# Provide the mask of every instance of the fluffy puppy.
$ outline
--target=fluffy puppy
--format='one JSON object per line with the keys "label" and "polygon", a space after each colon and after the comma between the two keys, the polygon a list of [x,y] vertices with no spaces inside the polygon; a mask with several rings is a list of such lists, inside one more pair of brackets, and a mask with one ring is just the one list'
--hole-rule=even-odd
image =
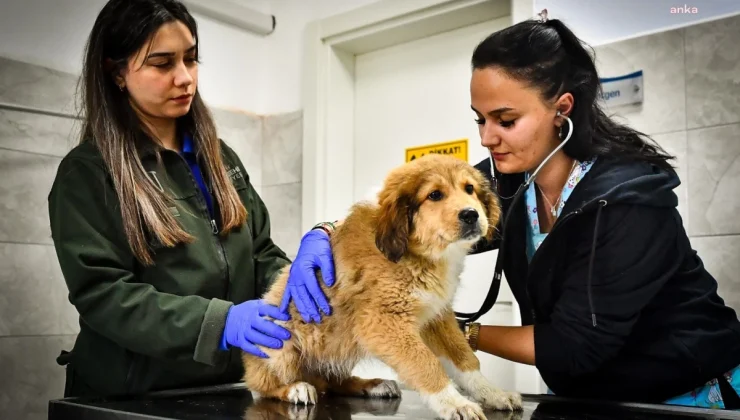
{"label": "fluffy puppy", "polygon": [[[290,402],[313,404],[324,391],[350,396],[399,397],[401,392],[394,381],[353,377],[350,372],[361,359],[375,357],[395,370],[404,384],[420,394],[430,408],[443,418],[472,419],[486,418],[481,407],[504,410],[521,409],[521,395],[497,390],[480,373],[478,360],[458,327],[451,304],[460,280],[465,258],[471,247],[482,237],[492,238],[500,215],[500,206],[485,177],[464,161],[444,155],[428,155],[396,168],[389,173],[378,196],[378,203],[361,202],[353,206],[348,216],[331,237],[335,266],[336,283],[330,288],[322,287],[334,311],[320,323],[304,323],[293,305],[289,308],[292,319],[286,322],[275,321],[292,331],[292,338],[279,350],[261,348],[270,358],[264,359],[244,353],[246,387],[262,396]],[[264,297],[269,304],[280,305],[290,269],[286,266]],[[477,403],[462,396],[455,384],[472,397]]]}

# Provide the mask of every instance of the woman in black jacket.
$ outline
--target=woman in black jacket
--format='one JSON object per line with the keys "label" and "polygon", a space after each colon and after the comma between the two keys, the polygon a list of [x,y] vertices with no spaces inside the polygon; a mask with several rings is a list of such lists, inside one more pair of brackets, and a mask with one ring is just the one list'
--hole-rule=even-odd
{"label": "woman in black jacket", "polygon": [[577,38],[561,21],[544,19],[525,21],[495,33],[477,45],[472,57],[471,104],[477,117],[482,145],[490,150],[491,158],[475,165],[488,176],[502,203],[504,218],[497,242],[477,246],[475,253],[499,248],[499,263],[521,309],[522,327],[484,326],[469,322],[464,326],[473,348],[513,361],[535,365],[552,393],[568,397],[654,402],[720,408],[740,408],[737,392],[740,388],[740,324],[734,311],[717,295],[717,281],[708,273],[690,243],[677,210],[677,198],[673,190],[680,182],[666,155],[641,133],[610,120],[599,107],[600,84],[594,61]]}

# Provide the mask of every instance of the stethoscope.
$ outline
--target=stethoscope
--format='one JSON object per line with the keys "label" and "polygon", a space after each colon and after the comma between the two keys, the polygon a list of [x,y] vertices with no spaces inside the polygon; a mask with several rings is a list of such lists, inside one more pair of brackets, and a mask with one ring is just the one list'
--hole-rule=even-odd
{"label": "stethoscope", "polygon": [[[513,196],[507,197],[499,197],[507,200],[513,198],[505,216],[502,228],[501,235],[502,236],[498,250],[494,273],[491,285],[487,295],[480,309],[474,313],[468,313],[454,312],[460,324],[470,323],[475,321],[492,309],[498,296],[503,269],[503,260],[506,229],[508,222],[511,218],[511,212],[517,201],[529,187],[545,164],[560,150],[561,150],[570,139],[573,132],[573,124],[571,119],[557,111],[556,116],[564,118],[568,123],[568,132],[564,140],[550,153],[517,190]],[[496,173],[491,151],[489,151],[490,172],[494,183],[494,187],[498,194],[498,182],[495,175]]]}

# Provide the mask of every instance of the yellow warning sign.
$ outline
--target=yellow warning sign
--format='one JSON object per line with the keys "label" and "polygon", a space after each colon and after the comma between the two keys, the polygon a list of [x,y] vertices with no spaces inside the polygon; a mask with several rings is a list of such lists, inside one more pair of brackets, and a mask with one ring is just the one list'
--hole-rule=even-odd
{"label": "yellow warning sign", "polygon": [[405,162],[409,162],[425,155],[433,153],[453,155],[467,162],[468,160],[468,138],[464,138],[448,142],[407,148],[405,154]]}

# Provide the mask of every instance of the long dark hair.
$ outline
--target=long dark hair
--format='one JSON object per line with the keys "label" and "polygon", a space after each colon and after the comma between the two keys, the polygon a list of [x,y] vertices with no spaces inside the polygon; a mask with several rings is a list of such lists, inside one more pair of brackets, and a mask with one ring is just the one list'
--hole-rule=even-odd
{"label": "long dark hair", "polygon": [[475,48],[472,58],[472,69],[497,67],[516,79],[524,82],[538,90],[544,102],[554,100],[569,91],[575,99],[570,117],[574,126],[573,135],[563,149],[568,156],[581,161],[600,156],[604,156],[649,162],[665,169],[673,168],[667,161],[673,159],[645,134],[613,120],[605,114],[598,103],[602,90],[594,60],[593,50],[589,53],[580,39],[560,20],[554,19],[543,22],[536,20],[527,20],[491,34]]}
{"label": "long dark hair", "polygon": [[[152,235],[157,242],[165,246],[173,246],[181,242],[190,242],[194,239],[178,223],[168,209],[170,198],[160,191],[146,173],[138,154],[139,145],[158,141],[141,121],[130,104],[127,92],[117,86],[115,78],[128,64],[129,59],[146,44],[163,24],[179,21],[186,25],[196,42],[196,58],[198,46],[197,24],[184,5],[177,0],[110,0],[99,13],[87,42],[80,82],[83,125],[80,142],[92,141],[100,151],[109,171],[118,195],[126,237],[136,258],[147,266],[153,263],[147,235]],[[204,171],[211,181],[215,200],[218,204],[224,232],[240,226],[246,221],[247,213],[225,171],[221,156],[221,146],[211,114],[196,89],[189,113],[177,120],[178,132],[189,132],[197,144],[199,153],[205,163]]]}

